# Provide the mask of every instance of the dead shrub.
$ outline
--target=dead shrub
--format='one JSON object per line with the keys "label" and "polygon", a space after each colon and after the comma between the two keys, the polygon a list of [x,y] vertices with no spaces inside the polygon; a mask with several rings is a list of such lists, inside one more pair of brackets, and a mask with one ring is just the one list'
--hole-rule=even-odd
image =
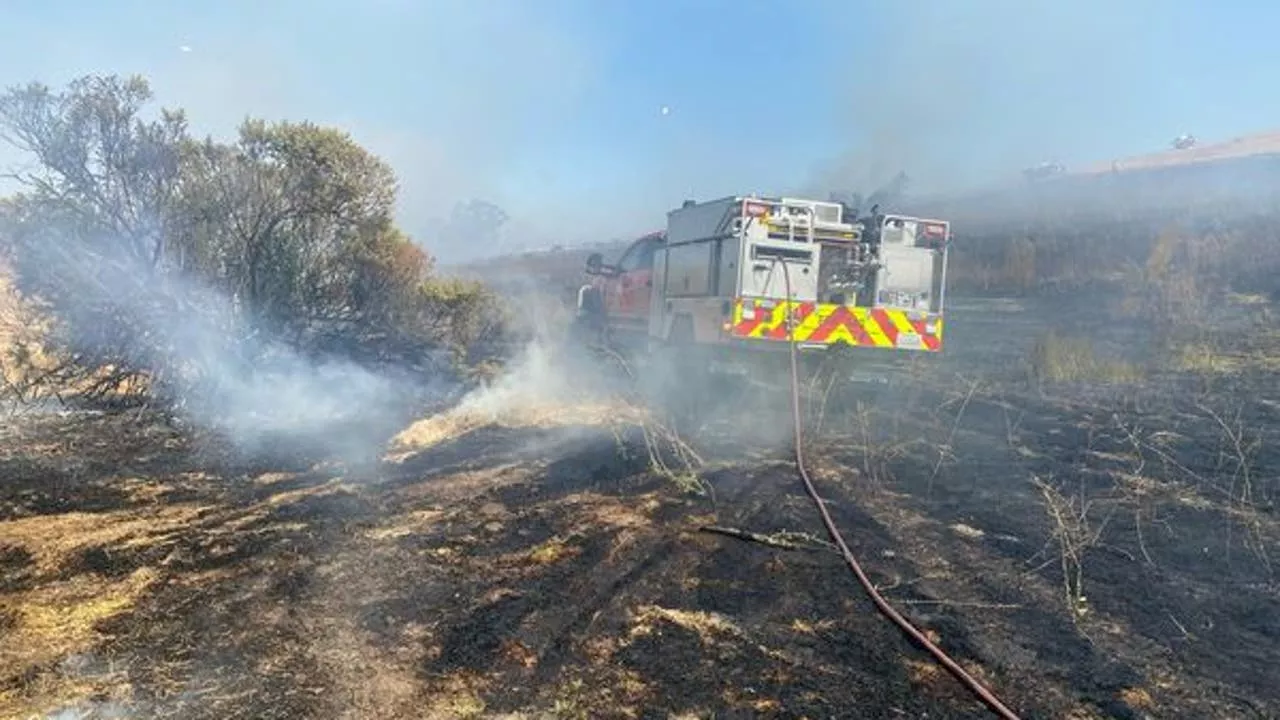
{"label": "dead shrub", "polygon": [[1084,563],[1087,552],[1099,544],[1110,515],[1096,522],[1091,516],[1095,501],[1082,494],[1067,496],[1051,483],[1034,476],[1031,480],[1041,494],[1045,511],[1050,521],[1050,543],[1057,546],[1066,606],[1074,620],[1080,620],[1087,612],[1087,597],[1084,591],[1085,572]]}

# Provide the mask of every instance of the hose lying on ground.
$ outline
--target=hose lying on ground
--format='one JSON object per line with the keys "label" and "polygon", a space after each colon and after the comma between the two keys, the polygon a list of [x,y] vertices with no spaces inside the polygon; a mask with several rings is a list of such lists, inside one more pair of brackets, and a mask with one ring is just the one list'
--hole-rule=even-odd
{"label": "hose lying on ground", "polygon": [[[836,526],[825,504],[818,493],[807,469],[803,447],[803,436],[800,400],[801,395],[797,351],[791,309],[789,305],[785,311],[790,358],[791,400],[794,431],[794,449],[796,468],[810,497],[819,511],[826,529],[859,582],[880,611],[904,632],[928,651],[940,663],[998,715],[1007,720],[1019,720],[1018,716],[939,647],[929,639],[886,601],[865,573]],[[782,264],[787,302],[793,298],[789,268],[785,261],[776,258],[773,265]]]}

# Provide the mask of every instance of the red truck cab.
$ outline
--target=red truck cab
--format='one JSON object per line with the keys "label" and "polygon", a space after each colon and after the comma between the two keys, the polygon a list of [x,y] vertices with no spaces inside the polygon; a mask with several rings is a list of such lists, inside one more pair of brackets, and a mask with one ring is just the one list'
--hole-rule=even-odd
{"label": "red truck cab", "polygon": [[604,265],[600,253],[593,253],[587,260],[586,273],[591,277],[589,288],[595,295],[596,308],[588,308],[580,299],[580,311],[602,312],[604,321],[611,331],[647,333],[651,298],[653,287],[653,270],[655,251],[666,242],[666,232],[660,231],[645,235],[633,242],[614,265]]}

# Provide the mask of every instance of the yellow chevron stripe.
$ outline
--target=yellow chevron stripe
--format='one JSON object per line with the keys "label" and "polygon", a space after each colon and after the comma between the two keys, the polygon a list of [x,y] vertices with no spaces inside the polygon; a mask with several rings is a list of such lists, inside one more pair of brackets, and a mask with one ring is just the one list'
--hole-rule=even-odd
{"label": "yellow chevron stripe", "polygon": [[[788,314],[792,313],[803,303],[797,302],[779,302],[766,310],[750,300],[738,298],[733,307],[733,321],[735,325],[744,322],[744,310],[750,308],[757,313],[768,313],[746,336],[757,339],[765,339],[769,333],[785,326]],[[896,344],[889,339],[886,327],[879,325],[869,307],[847,306],[855,321],[859,323],[869,341],[867,345],[883,348],[893,348]],[[816,305],[814,311],[793,328],[795,340],[799,342],[812,342],[812,335],[842,306],[824,303]],[[899,337],[920,335],[910,323],[908,311],[895,309],[884,309],[885,316],[897,331]],[[851,329],[842,325],[834,329],[823,343],[829,345],[841,343],[857,345]],[[935,317],[930,320],[935,323],[937,329],[934,334],[941,342],[943,325],[941,317]]]}
{"label": "yellow chevron stripe", "polygon": [[851,331],[846,324],[841,323],[827,337],[824,344],[833,345],[839,342],[852,345],[858,345]]}
{"label": "yellow chevron stripe", "polygon": [[806,342],[818,328],[821,324],[834,310],[836,306],[830,305],[818,305],[795,329],[796,340]]}
{"label": "yellow chevron stripe", "polygon": [[770,311],[770,315],[768,321],[762,323],[753,334],[756,337],[761,337],[765,333],[773,330],[783,323],[785,318],[786,303],[777,303]]}
{"label": "yellow chevron stripe", "polygon": [[886,314],[897,330],[900,338],[903,335],[918,335],[915,329],[910,323],[904,311],[898,310],[886,310]]}
{"label": "yellow chevron stripe", "polygon": [[870,338],[873,344],[879,347],[893,347],[894,343],[892,342],[876,320],[870,315],[870,309],[862,307],[855,307],[851,309],[854,317],[861,325]]}

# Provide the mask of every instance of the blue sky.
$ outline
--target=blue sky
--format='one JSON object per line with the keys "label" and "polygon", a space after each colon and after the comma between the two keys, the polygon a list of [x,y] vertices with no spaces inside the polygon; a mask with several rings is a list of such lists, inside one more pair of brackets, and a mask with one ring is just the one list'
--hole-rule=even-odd
{"label": "blue sky", "polygon": [[1040,161],[1084,162],[1160,149],[1182,131],[1209,141],[1280,127],[1280,45],[1269,36],[1280,23],[1280,3],[1176,0],[1083,0],[1053,3],[1024,0],[473,0],[469,2],[234,0],[215,2],[4,0],[0,25],[0,80],[5,86],[36,79],[56,85],[83,73],[141,73],[152,80],[159,104],[186,107],[196,130],[226,137],[245,115],[340,124],[393,165],[402,179],[400,219],[444,260],[478,254],[481,248],[432,246],[432,227],[455,201],[471,197],[491,198],[512,212],[514,241],[535,244],[629,234],[662,225],[665,211],[686,197],[870,187],[904,168],[921,188],[947,189],[988,182]]}

